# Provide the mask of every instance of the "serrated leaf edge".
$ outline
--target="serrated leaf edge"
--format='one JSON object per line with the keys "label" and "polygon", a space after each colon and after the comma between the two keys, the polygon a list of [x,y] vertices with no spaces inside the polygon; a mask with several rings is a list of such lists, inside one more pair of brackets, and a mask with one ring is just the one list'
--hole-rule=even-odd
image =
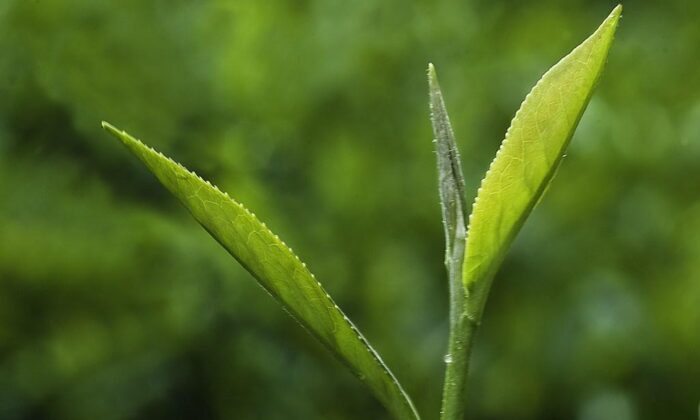
{"label": "serrated leaf edge", "polygon": [[[406,397],[406,402],[412,409],[419,419],[417,412],[412,402],[395,376],[389,369],[377,352],[354,324],[345,314],[306,265],[288,245],[267,227],[265,223],[259,220],[255,214],[239,202],[230,197],[228,193],[219,189],[218,187],[178,162],[160,152],[124,131],[103,120],[102,127],[117,138],[124,144],[128,141],[134,142],[139,146],[165,160],[201,181],[218,193],[222,195],[256,221],[282,245],[287,249],[314,280],[321,290],[333,305],[334,310],[340,315],[357,337],[399,393]],[[364,377],[358,372],[333,348],[329,345],[310,328],[306,326],[302,319],[297,315],[270,290],[259,281],[257,283],[280,304],[284,310],[290,314],[294,320],[298,323],[334,354],[338,360],[349,368],[357,378],[364,382]]]}

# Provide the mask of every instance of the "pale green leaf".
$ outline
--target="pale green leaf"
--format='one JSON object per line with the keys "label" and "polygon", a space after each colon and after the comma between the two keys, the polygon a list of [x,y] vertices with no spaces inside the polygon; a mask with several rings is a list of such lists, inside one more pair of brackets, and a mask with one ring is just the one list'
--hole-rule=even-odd
{"label": "pale green leaf", "polygon": [[483,181],[477,195],[469,222],[463,272],[463,282],[469,296],[467,312],[472,319],[479,319],[492,279],[510,244],[551,179],[582,115],[604,66],[621,13],[619,5],[592,35],[548,71],[527,96],[514,118],[502,144]]}
{"label": "pale green leaf", "polygon": [[396,379],[367,341],[334,302],[314,276],[285,243],[274,234],[249,211],[226,194],[177,163],[148,147],[136,139],[106,123],[102,123],[104,128],[119,139],[130,151],[136,155],[170,192],[182,202],[196,220],[244,267],[255,277],[258,281],[285,309],[330,350],[363,381],[394,416],[399,419],[417,419],[418,415],[411,402]]}

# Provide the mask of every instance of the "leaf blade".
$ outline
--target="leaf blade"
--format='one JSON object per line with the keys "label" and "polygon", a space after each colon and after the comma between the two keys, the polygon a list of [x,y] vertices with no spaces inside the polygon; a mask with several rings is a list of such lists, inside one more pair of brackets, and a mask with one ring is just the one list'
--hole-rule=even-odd
{"label": "leaf blade", "polygon": [[497,153],[478,191],[469,220],[462,281],[469,296],[467,304],[468,316],[479,321],[492,279],[510,244],[551,180],[556,169],[591,96],[605,63],[623,7],[619,4],[593,34],[545,73],[525,99],[515,116]]}
{"label": "leaf blade", "polygon": [[263,288],[275,298],[295,319],[332,352],[360,379],[367,385],[390,412],[398,419],[419,419],[418,415],[410,399],[404,391],[398,381],[366,339],[344,314],[313,275],[287,245],[274,234],[247,209],[214,186],[179,164],[124,132],[103,121],[103,127],[125,145],[187,209],[198,222],[248,271],[256,278]]}
{"label": "leaf blade", "polygon": [[463,255],[452,255],[453,251],[460,241],[464,240],[466,229],[466,202],[464,190],[465,185],[460,156],[451,124],[435,69],[431,62],[428,69],[428,73],[431,119],[436,147],[440,202],[441,206],[446,242],[446,263],[449,267],[455,259],[462,260]]}

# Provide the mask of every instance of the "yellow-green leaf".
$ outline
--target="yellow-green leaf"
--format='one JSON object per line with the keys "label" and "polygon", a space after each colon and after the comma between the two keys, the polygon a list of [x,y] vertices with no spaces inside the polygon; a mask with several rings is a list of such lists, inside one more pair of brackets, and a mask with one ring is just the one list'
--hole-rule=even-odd
{"label": "yellow-green leaf", "polygon": [[106,123],[102,123],[104,128],[119,139],[132,153],[137,156],[169,191],[182,202],[196,220],[244,267],[248,270],[269,293],[296,319],[342,361],[359,378],[372,390],[375,395],[397,419],[417,419],[418,415],[410,400],[396,379],[373,348],[334,302],[314,276],[285,243],[274,234],[248,210],[211,184],[172,160],[146,146],[138,140]]}
{"label": "yellow-green leaf", "polygon": [[479,320],[492,279],[510,244],[551,179],[586,107],[604,66],[617,26],[622,8],[618,5],[592,35],[548,71],[527,96],[515,116],[502,144],[483,181],[477,195],[469,222],[463,271],[463,282],[469,297],[466,310],[470,317]]}

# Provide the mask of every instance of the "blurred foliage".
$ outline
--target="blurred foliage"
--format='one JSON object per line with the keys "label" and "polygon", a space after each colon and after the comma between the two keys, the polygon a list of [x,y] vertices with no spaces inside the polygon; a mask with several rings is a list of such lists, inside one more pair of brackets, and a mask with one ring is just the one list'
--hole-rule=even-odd
{"label": "blurred foliage", "polygon": [[[395,371],[427,419],[438,413],[447,329],[447,287],[425,77],[427,61],[436,63],[462,152],[468,188],[472,195],[523,96],[547,68],[582,40],[615,5],[606,1],[396,1],[277,0],[271,1],[3,0],[0,4],[0,308],[0,419],[386,418],[385,412],[354,378],[286,315],[255,283],[117,143],[100,130],[99,121],[107,119],[196,170],[251,208],[295,249]],[[700,3],[678,0],[663,2],[628,1],[606,71],[552,187],[519,236],[495,282],[475,350],[468,409],[471,419],[684,419],[697,417],[700,385],[700,57]]]}

